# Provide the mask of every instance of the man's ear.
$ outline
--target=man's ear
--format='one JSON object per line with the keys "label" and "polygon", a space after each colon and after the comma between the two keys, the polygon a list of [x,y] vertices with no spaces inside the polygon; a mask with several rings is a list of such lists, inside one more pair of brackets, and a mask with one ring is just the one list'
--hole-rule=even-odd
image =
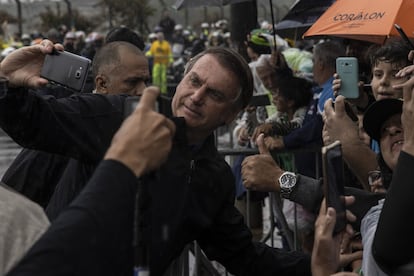
{"label": "man's ear", "polygon": [[99,74],[95,77],[95,88],[97,93],[107,94],[108,93],[107,88],[107,83],[108,81],[105,75]]}

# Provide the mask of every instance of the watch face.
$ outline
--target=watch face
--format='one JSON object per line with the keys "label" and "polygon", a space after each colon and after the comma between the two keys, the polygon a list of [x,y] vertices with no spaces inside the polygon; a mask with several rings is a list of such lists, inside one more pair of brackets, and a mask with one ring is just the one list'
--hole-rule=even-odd
{"label": "watch face", "polygon": [[281,182],[280,180],[281,185],[285,188],[289,188],[293,187],[296,183],[296,176],[293,174],[283,174],[281,177]]}

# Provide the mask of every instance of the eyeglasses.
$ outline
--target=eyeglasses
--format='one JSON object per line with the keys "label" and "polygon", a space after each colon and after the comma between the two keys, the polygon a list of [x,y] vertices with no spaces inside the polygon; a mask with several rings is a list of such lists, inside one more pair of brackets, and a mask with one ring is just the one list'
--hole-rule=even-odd
{"label": "eyeglasses", "polygon": [[[208,99],[209,98],[210,99],[215,103],[219,104],[228,102],[233,103],[238,101],[241,95],[241,88],[240,90],[235,98],[231,99],[227,98],[227,97],[223,92],[207,87],[205,92]],[[195,88],[199,89],[200,88],[204,85],[197,75],[193,73],[189,76],[188,80],[190,85]]]}
{"label": "eyeglasses", "polygon": [[368,181],[370,186],[372,186],[377,180],[381,179],[381,171],[377,170],[372,171],[368,172]]}

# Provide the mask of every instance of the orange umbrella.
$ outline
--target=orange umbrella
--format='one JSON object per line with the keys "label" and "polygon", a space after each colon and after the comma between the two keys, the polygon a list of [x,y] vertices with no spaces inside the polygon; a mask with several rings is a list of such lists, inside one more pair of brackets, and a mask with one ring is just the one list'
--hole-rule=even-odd
{"label": "orange umbrella", "polygon": [[304,35],[304,38],[314,38],[320,36],[333,36],[368,41],[379,44],[383,44],[388,37],[399,35],[394,26],[395,23],[401,26],[409,38],[414,38],[414,0],[337,0],[321,16]]}

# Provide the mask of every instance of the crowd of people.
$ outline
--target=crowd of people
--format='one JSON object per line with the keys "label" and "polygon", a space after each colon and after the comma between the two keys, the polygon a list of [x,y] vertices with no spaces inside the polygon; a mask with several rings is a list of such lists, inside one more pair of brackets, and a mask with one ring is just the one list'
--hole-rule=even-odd
{"label": "crowd of people", "polygon": [[[0,127],[23,148],[3,177],[0,186],[0,275],[129,275],[135,266],[146,266],[152,275],[171,273],[171,265],[190,242],[197,241],[207,257],[220,263],[233,275],[410,275],[414,274],[413,263],[411,225],[406,222],[412,209],[410,170],[414,157],[414,102],[412,95],[414,88],[414,52],[398,39],[390,39],[383,45],[331,38],[323,41],[299,41],[295,48],[282,38],[275,39],[267,26],[252,30],[246,36],[246,57],[233,49],[226,19],[213,24],[202,23],[199,35],[177,23],[165,12],[162,19],[147,38],[124,26],[114,28],[106,34],[75,32],[62,28],[50,30],[45,36],[32,37],[22,36],[20,45],[4,54],[0,66]],[[248,191],[283,199],[283,210],[291,230],[298,226],[299,249],[287,245],[277,248],[253,240],[251,231],[234,202]],[[345,195],[342,199],[347,209],[347,228],[339,233],[333,233],[337,210],[325,204],[320,149],[336,141],[341,142],[344,163]],[[39,75],[46,54],[64,50],[92,59],[92,65],[83,93],[74,93],[65,87],[53,85]],[[359,64],[358,98],[348,99],[341,95],[341,76],[336,73],[336,58],[357,55]],[[257,149],[258,154],[240,157],[236,168],[222,157],[215,143],[215,130],[224,125],[230,125],[236,147]],[[156,112],[155,103],[160,94],[171,97],[168,111]],[[126,114],[130,96],[140,96],[140,102],[131,114]],[[174,92],[168,90],[168,75],[172,71],[178,71]],[[268,104],[254,102],[255,96],[266,96]],[[179,59],[185,66],[173,67]]]}

